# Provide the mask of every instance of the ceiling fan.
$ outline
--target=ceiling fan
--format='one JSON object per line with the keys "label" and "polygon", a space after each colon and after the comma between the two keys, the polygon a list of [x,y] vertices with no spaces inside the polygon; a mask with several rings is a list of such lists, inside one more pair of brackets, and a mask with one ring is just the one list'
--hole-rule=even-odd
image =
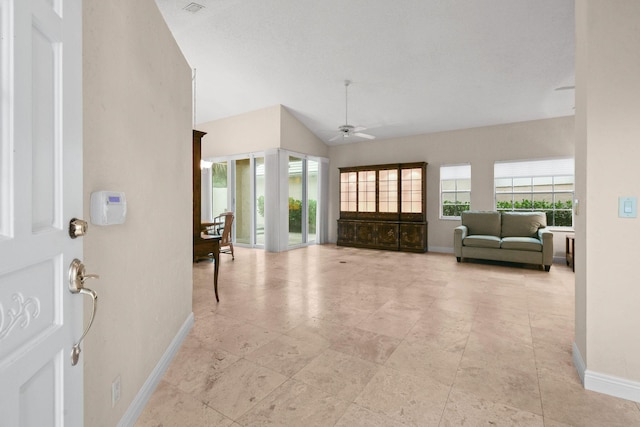
{"label": "ceiling fan", "polygon": [[343,139],[352,136],[359,137],[367,139],[375,139],[375,136],[360,132],[367,129],[364,127],[356,127],[349,124],[348,119],[348,88],[351,83],[351,80],[345,80],[344,84],[345,86],[345,124],[338,127],[339,134],[329,140],[330,142],[338,139],[342,137]]}

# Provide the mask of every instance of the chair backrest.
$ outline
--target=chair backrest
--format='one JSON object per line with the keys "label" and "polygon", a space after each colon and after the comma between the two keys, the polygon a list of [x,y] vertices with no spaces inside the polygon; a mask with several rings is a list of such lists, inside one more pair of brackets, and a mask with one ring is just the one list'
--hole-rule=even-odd
{"label": "chair backrest", "polygon": [[224,226],[220,234],[221,238],[220,245],[228,245],[231,239],[231,235],[232,225],[234,217],[233,212],[226,212],[217,217],[218,222],[224,222]]}

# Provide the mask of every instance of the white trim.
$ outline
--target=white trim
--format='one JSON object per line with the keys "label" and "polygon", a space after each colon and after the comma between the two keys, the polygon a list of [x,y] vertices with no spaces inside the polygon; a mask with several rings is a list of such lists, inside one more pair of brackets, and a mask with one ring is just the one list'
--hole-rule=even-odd
{"label": "white trim", "polygon": [[580,351],[575,341],[572,346],[572,350],[573,362],[582,383],[584,384],[584,380],[586,367]]}
{"label": "white trim", "polygon": [[628,380],[623,378],[613,376],[599,373],[587,369],[579,349],[575,342],[573,344],[573,359],[574,365],[585,389],[636,402],[640,402],[640,382]]}
{"label": "white trim", "polygon": [[591,371],[587,369],[584,374],[584,385],[585,389],[624,399],[637,402],[640,402],[640,382],[632,381],[626,379]]}
{"label": "white trim", "polygon": [[143,385],[119,422],[117,427],[125,427],[134,426],[138,418],[151,397],[156,387],[162,378],[181,346],[194,324],[194,314],[191,312],[176,335]]}

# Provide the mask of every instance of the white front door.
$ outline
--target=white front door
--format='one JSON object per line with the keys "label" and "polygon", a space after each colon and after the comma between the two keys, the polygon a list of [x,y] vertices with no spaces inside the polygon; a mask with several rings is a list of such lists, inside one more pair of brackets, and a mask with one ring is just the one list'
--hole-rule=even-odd
{"label": "white front door", "polygon": [[0,108],[0,426],[79,426],[83,424],[82,355],[77,366],[72,366],[70,356],[72,347],[83,331],[83,296],[69,292],[68,269],[72,260],[82,256],[82,238],[70,239],[68,230],[70,218],[82,216],[82,0],[0,0],[0,85],[2,94]]}

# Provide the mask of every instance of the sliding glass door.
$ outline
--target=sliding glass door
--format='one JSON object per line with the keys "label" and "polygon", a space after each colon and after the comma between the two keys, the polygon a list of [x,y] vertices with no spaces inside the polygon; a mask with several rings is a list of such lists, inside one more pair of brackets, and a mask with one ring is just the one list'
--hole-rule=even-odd
{"label": "sliding glass door", "polygon": [[293,246],[316,242],[317,215],[318,187],[318,162],[314,160],[289,156],[288,174],[289,212],[289,246]]}
{"label": "sliding glass door", "polygon": [[255,168],[254,166],[255,174],[255,225],[254,229],[255,245],[263,247],[265,243],[265,211],[264,213],[265,205],[265,161],[264,157],[254,157]]}
{"label": "sliding glass door", "polygon": [[214,218],[224,212],[233,212],[234,218],[232,237],[235,244],[256,247],[263,247],[271,251],[281,251],[319,241],[318,224],[320,220],[319,200],[321,196],[321,159],[309,157],[282,150],[274,150],[266,153],[253,153],[243,156],[234,156],[208,160],[212,162],[211,179],[211,213]]}

